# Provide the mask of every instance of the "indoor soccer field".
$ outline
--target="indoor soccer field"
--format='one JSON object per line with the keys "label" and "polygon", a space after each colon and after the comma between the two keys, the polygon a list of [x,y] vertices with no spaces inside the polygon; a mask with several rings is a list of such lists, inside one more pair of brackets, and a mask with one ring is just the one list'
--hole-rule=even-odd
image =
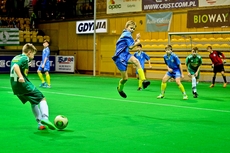
{"label": "indoor soccer field", "polygon": [[[62,131],[57,130],[53,131],[48,129],[41,131],[37,130],[37,124],[28,102],[24,106],[11,91],[9,79],[9,74],[1,74],[0,79],[1,83],[0,87],[1,107],[0,115],[1,120],[0,133],[0,153],[230,153],[230,85],[225,88],[222,87],[222,83],[218,83],[214,88],[209,88],[210,82],[200,82],[198,85],[198,91],[199,97],[195,99],[192,94],[191,87],[191,82],[183,82],[189,98],[188,100],[183,100],[182,95],[175,82],[168,82],[165,99],[156,99],[160,92],[161,80],[150,80],[151,84],[148,88],[141,91],[137,91],[138,80],[134,78],[129,79],[124,89],[128,97],[125,99],[119,96],[116,89],[118,82],[120,78],[91,76],[70,74],[51,74],[51,82],[52,88],[48,89],[44,88],[39,88],[46,97],[49,106],[50,120],[52,120],[58,115],[65,115],[69,120],[68,126]],[[29,79],[38,87],[41,82],[36,74],[29,74]]]}

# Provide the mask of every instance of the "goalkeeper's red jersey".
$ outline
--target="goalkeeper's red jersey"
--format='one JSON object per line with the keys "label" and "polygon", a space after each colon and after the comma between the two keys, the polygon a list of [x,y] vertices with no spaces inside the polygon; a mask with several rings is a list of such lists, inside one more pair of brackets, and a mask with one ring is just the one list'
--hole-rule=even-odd
{"label": "goalkeeper's red jersey", "polygon": [[223,64],[222,58],[224,61],[225,57],[224,54],[219,51],[213,51],[213,52],[209,54],[209,56],[212,62],[212,65],[213,63],[215,67],[215,65],[219,65]]}

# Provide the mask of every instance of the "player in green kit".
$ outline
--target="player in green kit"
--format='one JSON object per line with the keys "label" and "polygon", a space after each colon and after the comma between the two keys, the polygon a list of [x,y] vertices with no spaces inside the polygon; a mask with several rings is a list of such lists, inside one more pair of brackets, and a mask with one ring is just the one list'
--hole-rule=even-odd
{"label": "player in green kit", "polygon": [[49,115],[48,110],[48,106],[46,100],[44,96],[29,80],[27,76],[28,73],[29,63],[34,57],[37,51],[33,44],[28,43],[23,46],[22,50],[22,54],[18,55],[13,58],[11,62],[10,73],[10,79],[11,85],[14,95],[16,95],[21,101],[24,105],[28,100],[30,102],[32,110],[37,122],[38,122],[38,129],[43,131],[46,127],[44,125],[48,126],[50,129],[54,130],[56,129],[54,125],[49,121],[48,117]]}
{"label": "player in green kit", "polygon": [[198,48],[196,47],[195,46],[192,50],[192,54],[188,56],[187,56],[185,64],[186,64],[188,75],[191,78],[192,82],[192,92],[194,96],[194,98],[197,98],[198,96],[197,92],[197,88],[196,87],[199,79],[200,73],[200,68],[202,64],[202,58],[199,54],[198,56]]}

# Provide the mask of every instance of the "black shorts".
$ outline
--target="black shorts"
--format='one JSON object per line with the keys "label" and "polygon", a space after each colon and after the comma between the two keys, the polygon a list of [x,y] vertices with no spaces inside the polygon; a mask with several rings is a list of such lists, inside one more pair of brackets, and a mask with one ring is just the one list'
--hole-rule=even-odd
{"label": "black shorts", "polygon": [[218,65],[214,66],[213,72],[215,73],[225,71],[224,69],[224,65],[222,64],[220,65]]}

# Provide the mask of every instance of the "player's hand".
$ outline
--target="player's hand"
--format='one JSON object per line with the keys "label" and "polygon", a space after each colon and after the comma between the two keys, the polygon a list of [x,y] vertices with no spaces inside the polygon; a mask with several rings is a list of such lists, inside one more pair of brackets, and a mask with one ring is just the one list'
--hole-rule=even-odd
{"label": "player's hand", "polygon": [[22,77],[21,76],[18,80],[18,82],[22,82],[21,83],[25,82],[24,78]]}
{"label": "player's hand", "polygon": [[184,75],[182,73],[181,78],[184,78]]}
{"label": "player's hand", "polygon": [[197,71],[194,75],[196,78],[198,76],[198,72]]}
{"label": "player's hand", "polygon": [[226,60],[223,60],[224,65],[226,62]]}
{"label": "player's hand", "polygon": [[168,68],[168,71],[171,73],[174,71],[170,68]]}
{"label": "player's hand", "polygon": [[190,78],[191,75],[188,71],[188,75]]}
{"label": "player's hand", "polygon": [[214,64],[213,65],[212,63],[211,68],[214,68]]}
{"label": "player's hand", "polygon": [[141,36],[139,32],[136,36],[136,39],[140,39]]}
{"label": "player's hand", "polygon": [[152,66],[151,65],[148,67],[152,69]]}
{"label": "player's hand", "polygon": [[138,39],[137,38],[135,42],[139,44],[140,44],[140,40]]}

